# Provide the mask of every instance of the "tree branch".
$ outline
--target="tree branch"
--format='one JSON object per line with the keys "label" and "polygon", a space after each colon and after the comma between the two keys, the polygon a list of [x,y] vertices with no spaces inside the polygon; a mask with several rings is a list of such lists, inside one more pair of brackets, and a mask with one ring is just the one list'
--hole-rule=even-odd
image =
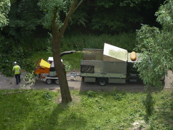
{"label": "tree branch", "polygon": [[[77,2],[78,0],[74,0],[71,4],[69,10],[69,11],[64,21],[64,24],[61,29],[60,33],[60,37],[63,37],[63,35],[65,31],[68,24],[68,22],[71,16],[77,8],[81,5],[84,0],[80,0],[81,1],[77,4]],[[76,7],[76,3],[77,5]]]}
{"label": "tree branch", "polygon": [[58,35],[59,33],[58,28],[56,24],[56,17],[58,16],[56,16],[58,9],[57,7],[54,12],[54,15],[52,23],[53,27],[51,28],[53,28],[52,32],[58,31]]}
{"label": "tree branch", "polygon": [[75,8],[74,10],[75,12],[77,8],[81,5],[84,0],[81,0]]}

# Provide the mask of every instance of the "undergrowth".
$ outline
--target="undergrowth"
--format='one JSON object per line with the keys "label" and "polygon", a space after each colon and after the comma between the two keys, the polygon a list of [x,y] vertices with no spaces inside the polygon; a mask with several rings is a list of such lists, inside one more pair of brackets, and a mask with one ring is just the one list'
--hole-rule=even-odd
{"label": "undergrowth", "polygon": [[[13,76],[12,69],[14,60],[15,61],[17,61],[23,70],[25,70],[31,72],[33,71],[38,60],[42,58],[46,61],[49,56],[52,56],[51,49],[51,34],[49,37],[41,38],[31,38],[33,37],[22,38],[22,36],[20,40],[8,39],[2,36],[0,36],[0,58],[1,62],[0,67],[0,71],[3,74],[7,76]],[[110,35],[106,34],[98,35],[91,35],[73,34],[64,36],[61,42],[61,52],[66,51],[73,50],[80,51],[84,48],[88,48],[103,49],[103,47],[104,43],[108,43],[129,50],[127,51],[132,51],[136,43],[135,36],[135,34],[131,33],[121,33],[123,34],[115,35]],[[64,55],[62,58],[66,63],[71,65],[71,70],[79,70],[80,68],[80,60],[82,59],[82,55],[81,53],[79,54]]]}
{"label": "undergrowth", "polygon": [[[144,120],[145,112],[144,106],[142,105],[142,101],[148,93],[137,93],[121,91],[117,91],[115,90],[111,92],[105,91],[87,91],[89,92],[70,91],[73,98],[73,102],[68,104],[67,106],[63,106],[57,102],[60,97],[60,91],[56,92],[45,90],[0,90],[0,129],[7,130],[11,129],[16,130],[24,130],[22,129],[32,130],[36,129],[47,130],[51,129],[58,130],[62,129],[63,130],[101,130],[115,130],[122,129],[126,130],[134,128],[133,123],[137,121],[139,122]],[[154,92],[152,93],[155,103],[153,115],[149,119],[148,124],[144,123],[138,125],[138,129],[168,130],[173,128],[172,121],[173,123],[173,116],[172,112],[173,106],[173,101],[172,100],[173,96],[172,92],[168,91],[164,91],[160,92]]]}
{"label": "undergrowth", "polygon": [[1,44],[0,45],[0,62],[1,60],[0,68],[0,72],[3,72],[1,73],[7,76],[13,76],[12,69],[12,68],[14,65],[14,61],[18,61],[17,62],[21,67],[22,69],[28,71],[32,71],[33,69],[33,65],[32,67],[33,61],[28,58],[31,56],[31,52],[28,51],[19,46],[14,44],[12,40],[6,41],[2,40],[2,41],[0,40],[3,43]]}
{"label": "undergrowth", "polygon": [[109,44],[117,46],[129,50],[127,51],[132,51],[134,48],[136,43],[136,37],[135,33],[120,33],[122,34],[114,35],[103,34],[101,35],[87,35],[77,34],[73,34],[66,36],[62,39],[61,44],[62,51],[73,50],[82,50],[84,48],[90,48],[103,49],[104,43],[109,43]]}

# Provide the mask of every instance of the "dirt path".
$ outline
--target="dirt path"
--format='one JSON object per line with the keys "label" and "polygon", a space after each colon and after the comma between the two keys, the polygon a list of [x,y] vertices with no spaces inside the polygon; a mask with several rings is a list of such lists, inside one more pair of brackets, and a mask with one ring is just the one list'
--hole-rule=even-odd
{"label": "dirt path", "polygon": [[[82,91],[89,90],[108,90],[110,91],[115,89],[116,87],[116,90],[136,91],[144,91],[145,89],[144,85],[142,84],[137,83],[125,84],[109,84],[103,87],[98,85],[95,83],[85,83],[81,81],[81,77],[79,76],[75,77],[77,78],[69,77],[67,77],[68,82],[70,90],[78,90]],[[15,84],[15,78],[13,77],[6,77],[0,73],[0,89],[43,89],[56,90],[54,91],[59,90],[59,85],[54,84],[54,83],[50,85],[47,84],[43,81],[35,81],[37,82],[33,85],[28,84],[23,80],[25,76],[26,72],[22,72],[21,79],[22,79],[20,84],[18,85]],[[165,78],[165,84],[163,85],[163,89],[170,89],[171,87],[170,83],[173,82],[173,74],[169,69],[168,74]],[[68,72],[67,76],[69,74]]]}

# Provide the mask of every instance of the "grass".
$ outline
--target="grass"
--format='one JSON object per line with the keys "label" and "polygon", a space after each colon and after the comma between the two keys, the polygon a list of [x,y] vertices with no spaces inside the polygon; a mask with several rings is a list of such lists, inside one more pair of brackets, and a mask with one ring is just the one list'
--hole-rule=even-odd
{"label": "grass", "polygon": [[65,55],[62,57],[63,61],[67,62],[66,61],[71,65],[71,70],[80,70],[80,62],[82,59],[82,53],[76,53],[74,54]]}
{"label": "grass", "polygon": [[[54,92],[47,90],[22,90],[24,92],[20,92],[21,90],[0,90],[0,129],[7,130],[47,130],[107,130],[120,130],[122,129],[127,130],[133,128],[132,124],[136,121],[142,121],[144,117],[145,113],[144,108],[142,104],[142,100],[146,95],[146,93],[138,93],[119,91],[114,90],[113,92],[103,91],[97,92],[95,91],[81,92],[73,90],[71,94],[73,98],[73,102],[68,104],[67,106],[62,106],[59,102],[60,96],[60,92]],[[153,92],[153,96],[155,101],[156,101],[154,114],[150,119],[148,124],[142,123],[139,127],[144,129],[148,129],[167,130],[173,128],[173,112],[172,114],[173,106],[173,100],[172,102],[173,95],[171,91],[163,91],[161,92]]]}

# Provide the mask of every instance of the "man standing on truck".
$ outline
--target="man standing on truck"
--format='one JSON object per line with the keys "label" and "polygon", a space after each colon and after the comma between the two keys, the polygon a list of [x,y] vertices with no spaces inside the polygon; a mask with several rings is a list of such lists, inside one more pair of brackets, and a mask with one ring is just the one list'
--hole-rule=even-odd
{"label": "man standing on truck", "polygon": [[18,65],[16,61],[15,60],[14,65],[12,71],[15,75],[16,81],[17,86],[18,84],[19,82],[20,84],[20,79],[21,69],[19,65]]}

